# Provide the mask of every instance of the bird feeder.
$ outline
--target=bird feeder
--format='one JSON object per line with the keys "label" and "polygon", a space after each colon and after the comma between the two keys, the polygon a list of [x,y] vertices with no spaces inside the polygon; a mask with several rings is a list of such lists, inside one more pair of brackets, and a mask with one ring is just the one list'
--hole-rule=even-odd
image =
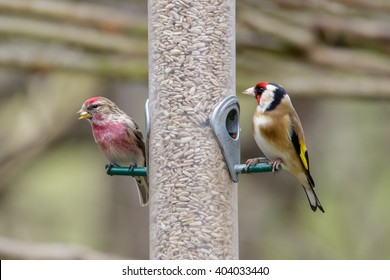
{"label": "bird feeder", "polygon": [[[222,149],[211,125],[212,112],[224,98],[235,95],[235,0],[197,0],[193,1],[185,0],[172,1],[148,0],[149,37],[149,101],[150,123],[149,156],[150,210],[150,259],[238,259],[237,190],[237,186],[232,180],[227,162]],[[238,143],[238,124],[235,137]]]}

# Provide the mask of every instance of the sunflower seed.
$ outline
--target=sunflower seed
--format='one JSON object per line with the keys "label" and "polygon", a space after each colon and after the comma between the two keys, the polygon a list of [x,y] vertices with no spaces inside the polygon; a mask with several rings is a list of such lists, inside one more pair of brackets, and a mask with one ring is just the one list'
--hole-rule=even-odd
{"label": "sunflower seed", "polygon": [[234,75],[235,76],[234,1],[214,0],[177,0],[173,1],[149,0],[150,38],[150,85],[149,106],[151,118],[151,132],[149,142],[149,179],[151,187],[150,210],[150,258],[155,259],[238,259],[236,207],[236,188],[230,178],[224,158],[214,137],[209,122],[210,116],[216,104],[226,96],[235,93]]}

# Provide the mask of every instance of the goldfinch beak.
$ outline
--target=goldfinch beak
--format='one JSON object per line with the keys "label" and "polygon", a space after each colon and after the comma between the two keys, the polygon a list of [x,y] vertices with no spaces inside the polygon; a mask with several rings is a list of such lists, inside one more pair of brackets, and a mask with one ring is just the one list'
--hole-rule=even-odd
{"label": "goldfinch beak", "polygon": [[91,116],[88,112],[83,110],[84,109],[80,109],[77,113],[80,115],[78,119],[80,120],[82,119],[86,119],[91,118]]}
{"label": "goldfinch beak", "polygon": [[250,87],[252,88],[249,88],[242,92],[244,94],[254,96],[255,95],[254,92],[254,87]]}

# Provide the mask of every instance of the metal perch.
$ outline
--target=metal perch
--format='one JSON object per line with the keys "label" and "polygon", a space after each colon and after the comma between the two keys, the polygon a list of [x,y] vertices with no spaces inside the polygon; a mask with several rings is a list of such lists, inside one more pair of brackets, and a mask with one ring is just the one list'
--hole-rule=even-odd
{"label": "metal perch", "polygon": [[[148,171],[147,167],[136,167],[116,166],[107,166],[106,169],[106,173],[111,176],[115,175],[124,176],[147,176]],[[264,163],[260,163],[258,164],[250,165],[246,170],[246,164],[238,164],[234,166],[234,169],[237,174],[250,174],[255,173],[272,172],[272,164]],[[276,170],[276,171],[280,171],[280,167]]]}

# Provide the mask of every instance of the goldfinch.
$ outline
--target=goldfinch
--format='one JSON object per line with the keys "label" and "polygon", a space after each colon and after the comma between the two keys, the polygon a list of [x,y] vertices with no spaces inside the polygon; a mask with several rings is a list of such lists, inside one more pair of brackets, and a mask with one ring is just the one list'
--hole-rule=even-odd
{"label": "goldfinch", "polygon": [[[280,164],[282,168],[293,174],[302,185],[306,194],[312,210],[316,211],[318,207],[322,212],[325,212],[314,190],[315,183],[310,173],[308,152],[305,143],[304,134],[300,120],[285,89],[276,83],[262,82],[253,87],[247,89],[242,93],[256,97],[258,105],[253,118],[253,130],[255,141],[264,154],[273,164],[273,170]],[[247,160],[246,165],[250,165],[261,161],[261,157]]]}

